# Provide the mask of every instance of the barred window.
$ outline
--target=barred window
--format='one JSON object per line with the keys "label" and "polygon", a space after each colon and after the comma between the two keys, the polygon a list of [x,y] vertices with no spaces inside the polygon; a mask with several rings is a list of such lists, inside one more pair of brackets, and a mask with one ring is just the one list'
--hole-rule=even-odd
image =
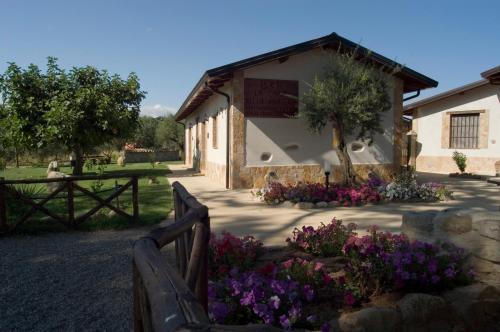
{"label": "barred window", "polygon": [[460,149],[474,149],[478,148],[479,138],[479,114],[475,113],[469,114],[451,115],[450,134],[450,147]]}

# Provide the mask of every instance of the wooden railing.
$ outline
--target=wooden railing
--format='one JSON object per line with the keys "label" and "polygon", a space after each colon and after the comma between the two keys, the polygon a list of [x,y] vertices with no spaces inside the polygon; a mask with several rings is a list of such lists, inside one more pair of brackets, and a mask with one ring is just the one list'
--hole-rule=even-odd
{"label": "wooden railing", "polygon": [[[26,221],[39,211],[56,221],[69,227],[75,227],[84,222],[102,208],[106,207],[124,217],[134,220],[138,220],[139,216],[139,205],[138,182],[139,175],[100,175],[98,176],[73,176],[61,178],[41,179],[5,180],[0,177],[0,231],[11,231]],[[113,190],[112,194],[105,198],[100,197],[97,193],[92,192],[78,184],[77,181],[117,179],[129,177],[129,181]],[[50,183],[58,183],[57,188],[45,197],[37,199],[32,197],[27,196],[15,189],[15,185],[24,184],[47,184]],[[7,213],[8,208],[6,201],[8,195],[25,204],[29,207],[25,213],[17,220],[8,220]],[[84,196],[88,196],[98,202],[96,206],[79,216],[75,215],[75,191],[81,192]],[[118,207],[112,204],[112,201],[118,197],[130,187],[132,188],[132,204],[133,214],[131,215]],[[66,193],[66,215],[60,215],[44,206],[50,201],[56,199],[61,199],[57,195],[61,193]]]}
{"label": "wooden railing", "polygon": [[[175,331],[179,329],[186,331],[194,330],[201,331],[210,329],[207,315],[208,287],[208,245],[210,234],[210,224],[207,206],[201,205],[179,182],[173,182],[173,188],[175,215],[175,222],[168,226],[155,230],[135,243],[133,257],[134,320],[134,331]],[[161,248],[175,241],[176,268],[169,264],[166,257],[161,253]]]}

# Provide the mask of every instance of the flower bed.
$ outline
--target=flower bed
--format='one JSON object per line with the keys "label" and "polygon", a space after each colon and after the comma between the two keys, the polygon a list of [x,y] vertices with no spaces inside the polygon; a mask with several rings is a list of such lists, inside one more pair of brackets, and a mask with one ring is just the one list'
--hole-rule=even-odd
{"label": "flower bed", "polygon": [[220,238],[212,237],[209,254],[210,264],[209,303],[210,320],[220,324],[238,324],[263,323],[287,329],[296,328],[330,330],[329,321],[341,312],[358,308],[380,295],[395,292],[403,294],[409,292],[437,292],[472,282],[474,275],[473,271],[466,269],[463,251],[452,246],[440,247],[424,242],[410,242],[406,236],[378,231],[374,226],[367,235],[357,235],[355,224],[343,225],[341,221],[333,219],[330,223],[317,228],[309,227],[294,230],[292,238],[287,239],[288,246],[270,255],[260,242],[251,237],[237,238],[226,232]]}
{"label": "flower bed", "polygon": [[289,184],[285,185],[278,182],[271,182],[264,188],[258,190],[254,193],[258,198],[268,204],[275,205],[288,201],[294,203],[312,203],[321,205],[336,206],[355,206],[370,203],[376,203],[382,201],[399,201],[404,200],[433,201],[444,200],[452,197],[452,193],[445,185],[435,182],[417,183],[414,171],[404,171],[388,184],[375,177],[370,178],[367,182],[354,187],[345,187],[335,184],[330,184],[327,189],[326,184],[316,183],[305,183]]}

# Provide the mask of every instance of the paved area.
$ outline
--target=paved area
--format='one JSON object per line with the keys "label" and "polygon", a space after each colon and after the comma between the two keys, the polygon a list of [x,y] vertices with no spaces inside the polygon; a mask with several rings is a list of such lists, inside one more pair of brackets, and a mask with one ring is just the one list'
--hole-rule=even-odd
{"label": "paved area", "polygon": [[0,331],[132,331],[132,248],[134,241],[149,231],[152,227],[116,231],[78,232],[4,238],[0,238]]}
{"label": "paved area", "polygon": [[350,222],[357,222],[362,229],[375,224],[386,230],[398,232],[401,224],[401,216],[403,212],[411,210],[416,211],[439,210],[451,207],[458,207],[476,210],[498,210],[500,206],[500,186],[477,180],[450,178],[444,175],[428,174],[419,174],[419,179],[445,182],[454,192],[454,200],[432,203],[394,203],[353,207],[342,207],[323,209],[299,210],[294,208],[276,207],[268,206],[254,199],[251,194],[250,190],[228,190],[202,176],[195,176],[182,165],[175,165],[171,167],[173,173],[168,175],[171,182],[179,181],[204,204],[210,208],[212,228],[216,233],[224,229],[238,235],[251,234],[271,245],[283,244],[294,228],[304,225],[317,225],[323,222],[327,222],[334,217]]}

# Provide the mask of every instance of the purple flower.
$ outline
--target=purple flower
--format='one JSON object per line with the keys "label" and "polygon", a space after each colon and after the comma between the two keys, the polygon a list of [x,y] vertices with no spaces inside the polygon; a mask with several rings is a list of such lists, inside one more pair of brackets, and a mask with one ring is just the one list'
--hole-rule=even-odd
{"label": "purple flower", "polygon": [[437,271],[438,266],[437,265],[437,261],[435,259],[431,259],[428,264],[428,269],[430,273],[436,273]]}
{"label": "purple flower", "polygon": [[291,322],[290,321],[286,315],[281,315],[279,318],[280,323],[283,328],[287,330],[289,330],[291,326]]}
{"label": "purple flower", "polygon": [[242,285],[237,281],[233,279],[231,279],[228,281],[231,291],[231,295],[234,296],[238,295],[241,293],[242,289]]}
{"label": "purple flower", "polygon": [[425,260],[425,255],[423,253],[419,252],[418,252],[414,254],[416,255],[415,256],[417,260],[417,262],[422,265]]}
{"label": "purple flower", "polygon": [[280,295],[282,295],[286,293],[286,286],[284,282],[282,281],[273,279],[271,282],[270,286],[273,291]]}
{"label": "purple flower", "polygon": [[209,281],[208,286],[208,296],[209,300],[215,300],[216,298],[216,286],[213,282]]}
{"label": "purple flower", "polygon": [[241,306],[242,305],[246,305],[247,306],[252,305],[256,303],[255,295],[253,290],[246,292],[244,292],[243,296],[240,301]]}
{"label": "purple flower", "polygon": [[447,267],[449,268],[445,269],[444,274],[447,278],[451,278],[450,279],[455,277],[456,273],[452,267]]}
{"label": "purple flower", "polygon": [[290,317],[293,321],[297,320],[300,316],[301,314],[301,310],[297,305],[293,305],[291,309],[288,312],[288,313]]}
{"label": "purple flower", "polygon": [[326,322],[322,324],[320,329],[321,331],[322,332],[330,332],[331,330],[331,328],[329,322]]}
{"label": "purple flower", "polygon": [[223,323],[225,319],[229,312],[229,310],[226,304],[221,302],[212,302],[210,305],[210,312],[214,319],[216,321],[219,323]]}
{"label": "purple flower", "polygon": [[313,300],[314,296],[314,291],[310,285],[304,285],[303,290],[307,301],[310,302]]}
{"label": "purple flower", "polygon": [[437,275],[433,275],[431,278],[431,283],[434,284],[438,283],[440,279],[441,278]]}
{"label": "purple flower", "polygon": [[268,302],[270,307],[276,309],[278,309],[281,303],[281,302],[280,298],[276,295],[270,297]]}

